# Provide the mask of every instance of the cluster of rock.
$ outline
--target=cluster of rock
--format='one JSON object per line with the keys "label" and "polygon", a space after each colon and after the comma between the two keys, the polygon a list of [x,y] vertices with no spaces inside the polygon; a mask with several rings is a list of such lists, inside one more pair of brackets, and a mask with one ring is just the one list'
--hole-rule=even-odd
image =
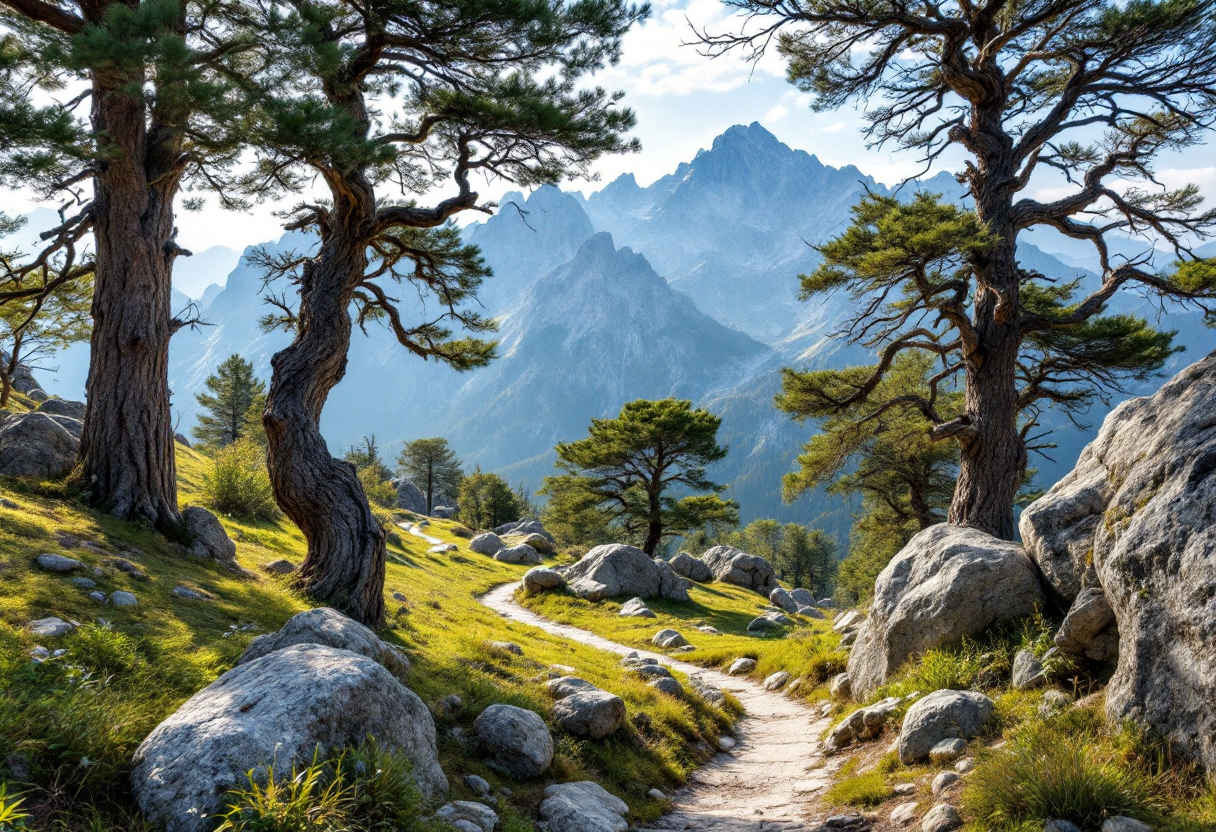
{"label": "cluster of rock", "polygon": [[[638,548],[622,544],[606,544],[594,548],[573,565],[551,570],[557,577],[542,575],[548,589],[562,588],[579,597],[594,601],[615,597],[628,596],[643,600],[657,597],[681,601],[688,601],[689,581],[677,575],[667,563],[661,560],[653,560]],[[535,577],[531,580],[525,575],[525,590],[543,591]]]}
{"label": "cluster of rock", "polygon": [[733,547],[725,545],[719,545],[711,548],[704,553],[701,559],[717,581],[747,588],[767,596],[778,586],[772,564],[763,558],[751,555]]}
{"label": "cluster of rock", "polygon": [[526,565],[537,565],[543,563],[543,556],[555,554],[556,549],[553,537],[545,531],[539,521],[532,519],[527,519],[501,526],[493,532],[483,533],[472,538],[469,545],[472,551],[490,556],[501,562]]}
{"label": "cluster of rock", "polygon": [[[621,660],[621,666],[636,675],[646,680],[648,685],[668,695],[679,697],[683,696],[683,687],[668,668],[659,663],[657,658],[639,655],[635,650]],[[693,681],[694,688],[706,701],[719,705],[724,701],[724,697],[716,699],[712,690],[706,687],[699,678]],[[679,636],[673,629],[656,633],[656,639],[671,640],[672,634]]]}

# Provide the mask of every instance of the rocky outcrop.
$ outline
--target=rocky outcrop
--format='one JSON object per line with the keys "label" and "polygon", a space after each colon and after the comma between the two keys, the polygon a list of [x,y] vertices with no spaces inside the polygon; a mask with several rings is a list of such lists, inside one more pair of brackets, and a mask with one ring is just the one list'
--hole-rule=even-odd
{"label": "rocky outcrop", "polygon": [[1117,657],[1119,646],[1119,634],[1114,612],[1102,588],[1087,587],[1078,594],[1054,638],[1055,646],[1077,666],[1084,667],[1088,662],[1099,663],[1109,662]]}
{"label": "rocky outcrop", "polygon": [[58,479],[67,475],[74,467],[79,449],[79,439],[51,415],[43,413],[24,413],[9,416],[0,427],[0,475],[42,481]]}
{"label": "rocky outcrop", "polygon": [[244,784],[251,768],[257,778],[273,768],[276,777],[289,778],[293,763],[308,762],[319,747],[323,755],[362,742],[371,734],[383,748],[398,750],[412,760],[413,774],[425,796],[438,796],[447,791],[447,781],[438,763],[435,729],[431,715],[421,700],[377,662],[342,649],[312,644],[296,644],[233,668],[194,696],[150,733],[135,753],[131,782],[133,794],[147,819],[167,832],[205,832],[213,827],[210,817],[218,808],[226,791]]}
{"label": "rocky outcrop", "polygon": [[898,742],[898,752],[901,763],[911,765],[929,757],[932,750],[944,740],[969,740],[979,735],[994,713],[995,705],[987,696],[971,691],[940,690],[929,694],[911,705],[904,717]]}
{"label": "rocky outcrop", "polygon": [[39,404],[35,411],[51,415],[65,416],[77,420],[83,420],[85,416],[86,406],[83,402],[67,400],[56,398],[49,398]]}
{"label": "rocky outcrop", "polygon": [[298,613],[290,619],[276,632],[259,636],[252,641],[237,661],[237,666],[253,661],[276,651],[300,644],[317,644],[344,650],[372,659],[401,679],[405,678],[410,670],[410,664],[404,653],[380,639],[372,630],[331,608],[321,607]]}
{"label": "rocky outcrop", "polygon": [[685,552],[680,552],[668,562],[675,573],[692,581],[703,583],[711,581],[714,577],[712,571],[704,561],[693,557]]}
{"label": "rocky outcrop", "polygon": [[395,478],[390,480],[390,484],[397,490],[397,506],[413,513],[426,515],[426,498],[419,488],[410,480],[403,478]]}
{"label": "rocky outcrop", "polygon": [[503,774],[520,779],[528,779],[540,776],[547,770],[553,759],[554,747],[552,737],[543,720],[534,712],[514,706],[499,703],[491,705],[478,716],[474,724],[474,731],[478,744],[486,755],[486,764]]}
{"label": "rocky outcrop", "polygon": [[626,832],[630,826],[624,817],[628,812],[628,805],[593,782],[585,781],[551,785],[544,790],[544,799],[539,806],[539,816],[550,832]]}
{"label": "rocky outcrop", "polygon": [[182,511],[182,518],[192,554],[198,557],[214,561],[229,571],[242,574],[246,571],[236,562],[236,545],[228,536],[218,518],[208,510],[198,506],[190,506]]}
{"label": "rocky outcrop", "polygon": [[566,579],[568,591],[578,596],[593,601],[622,596],[632,596],[644,599],[658,597],[687,600],[688,581],[677,576],[668,568],[662,569],[642,551],[636,547],[620,544],[608,544],[595,547],[576,563],[559,570]]}
{"label": "rocky outcrop", "polygon": [[731,546],[720,545],[711,548],[703,554],[701,559],[710,569],[716,580],[754,590],[767,597],[777,586],[774,570],[770,563],[765,559],[745,553]]}
{"label": "rocky outcrop", "polygon": [[1116,720],[1131,719],[1169,740],[1176,754],[1201,761],[1209,773],[1216,773],[1216,609],[1211,598],[1216,574],[1216,422],[1216,352],[1183,370],[1152,396],[1125,401],[1106,418],[1096,439],[1082,452],[1075,469],[1023,513],[1020,526],[1029,551],[1061,597],[1080,596],[1082,588],[1101,588],[1113,614],[1119,635],[1117,667],[1106,692],[1107,715]]}
{"label": "rocky outcrop", "polygon": [[874,600],[868,617],[861,623],[847,664],[855,697],[865,698],[909,660],[920,656],[930,649],[974,635],[996,622],[1028,615],[1045,600],[1034,565],[1020,547],[974,529],[941,524],[917,533],[876,579]]}

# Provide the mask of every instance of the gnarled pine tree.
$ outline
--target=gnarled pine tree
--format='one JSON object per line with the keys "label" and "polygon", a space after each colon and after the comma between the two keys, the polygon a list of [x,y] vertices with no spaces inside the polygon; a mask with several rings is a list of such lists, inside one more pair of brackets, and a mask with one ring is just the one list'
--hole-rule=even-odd
{"label": "gnarled pine tree", "polygon": [[[408,352],[462,369],[482,366],[494,356],[494,343],[452,333],[453,326],[475,335],[492,331],[492,324],[470,308],[486,269],[475,250],[465,246],[447,220],[460,212],[481,208],[471,177],[501,177],[525,186],[555,181],[567,173],[582,173],[599,154],[633,148],[622,136],[634,117],[601,89],[578,87],[582,77],[618,57],[621,35],[648,10],[617,0],[532,0],[517,2],[378,0],[294,0],[268,4],[263,41],[271,61],[255,80],[262,97],[248,134],[260,151],[259,176],[248,184],[253,193],[299,186],[303,177],[316,175],[330,191],[327,202],[299,206],[289,228],[312,231],[321,239],[315,252],[267,261],[272,272],[291,275],[298,289],[298,302],[279,295],[280,322],[294,330],[294,341],[272,359],[273,371],[265,416],[271,477],[280,507],[304,531],[309,551],[299,574],[300,587],[366,624],[383,621],[384,538],[351,466],[332,458],[318,428],[329,391],[343,378],[353,323],[384,322]],[[391,294],[392,284],[410,282],[419,302],[407,307]],[[425,207],[416,202],[440,186],[449,192]],[[396,202],[377,192],[386,190],[402,195]]]}
{"label": "gnarled pine tree", "polygon": [[[889,261],[877,275],[842,262],[803,284],[807,292],[845,285],[858,294],[862,312],[849,330],[852,336],[882,348],[881,358],[869,375],[827,393],[843,409],[870,396],[900,350],[925,348],[942,355],[947,370],[960,376],[966,410],[954,420],[923,408],[934,437],[957,439],[961,450],[960,475],[948,520],[1010,538],[1013,534],[1012,503],[1027,466],[1027,444],[1018,417],[1029,388],[1060,390],[1049,377],[1019,385],[1027,341],[1036,339],[1068,352],[1062,376],[1092,378],[1083,338],[1096,324],[1104,305],[1124,286],[1205,305],[1214,297],[1210,270],[1186,268],[1171,276],[1156,273],[1143,261],[1114,258],[1104,240],[1110,232],[1129,232],[1172,247],[1183,261],[1190,259],[1189,241],[1216,226],[1216,212],[1198,210],[1200,198],[1194,185],[1170,190],[1153,178],[1153,160],[1162,152],[1196,145],[1216,122],[1216,8],[1207,0],[928,0],[725,0],[750,19],[744,32],[701,35],[711,55],[741,48],[755,59],[773,42],[787,60],[790,79],[812,95],[816,109],[833,109],[857,98],[869,103],[867,135],[874,142],[916,152],[929,165],[950,147],[966,155],[962,174],[987,242],[958,250],[958,266],[936,275],[923,271],[924,262]],[[1053,300],[1039,277],[1019,268],[1016,255],[1017,234],[1042,225],[1093,245],[1101,264],[1101,285],[1077,301]],[[860,218],[849,244],[887,248],[867,239],[880,229]],[[1029,194],[1053,173],[1065,187],[1047,200]],[[1032,369],[1051,373],[1050,361]]]}

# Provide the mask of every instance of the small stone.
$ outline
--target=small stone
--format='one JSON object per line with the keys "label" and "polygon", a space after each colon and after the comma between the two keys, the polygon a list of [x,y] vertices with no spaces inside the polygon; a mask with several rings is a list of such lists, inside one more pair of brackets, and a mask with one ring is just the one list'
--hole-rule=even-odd
{"label": "small stone", "polygon": [[683,688],[679,681],[672,677],[660,677],[649,682],[649,686],[654,688],[665,694],[675,697],[680,697],[683,693]]}
{"label": "small stone", "polygon": [[1044,832],[1083,832],[1078,826],[1070,821],[1063,819],[1050,819],[1045,822]]}
{"label": "small stone", "polygon": [[963,827],[963,822],[956,809],[948,804],[939,804],[931,809],[922,819],[921,826],[922,832],[952,832]]}
{"label": "small stone", "polygon": [[721,752],[729,752],[735,748],[738,742],[734,738],[727,736],[723,736],[718,739],[718,746]]}
{"label": "small stone", "polygon": [[1053,689],[1044,692],[1041,702],[1037,710],[1039,715],[1045,719],[1050,717],[1068,707],[1073,702],[1073,698],[1067,693],[1063,691]]}
{"label": "small stone", "polygon": [[893,790],[894,794],[904,796],[913,794],[917,791],[917,787],[915,783],[902,783],[894,785]]}
{"label": "small stone", "polygon": [[678,631],[670,629],[663,629],[656,633],[652,638],[652,643],[664,649],[670,649],[682,647],[688,645],[688,642]]}
{"label": "small stone", "polygon": [[517,644],[511,642],[501,641],[490,641],[489,645],[492,649],[509,653],[516,655],[523,656],[523,649]]}
{"label": "small stone", "polygon": [[407,602],[409,600],[405,594],[398,591],[394,591],[392,595],[393,600],[403,603]]}
{"label": "small stone", "polygon": [[728,675],[739,675],[749,673],[755,669],[756,665],[756,660],[749,658],[738,658],[730,666],[728,670]]}
{"label": "small stone", "polygon": [[1027,690],[1042,686],[1048,679],[1042,662],[1031,649],[1022,649],[1015,655],[1012,668],[1012,686],[1017,690]]}
{"label": "small stone", "polygon": [[667,668],[657,664],[641,664],[630,668],[632,672],[646,679],[653,679],[663,677],[671,677],[671,673]]}
{"label": "small stone", "polygon": [[12,779],[19,781],[28,781],[31,775],[31,771],[28,758],[24,754],[18,753],[14,753],[9,755],[5,760],[5,764]]}
{"label": "small stone", "polygon": [[450,694],[438,700],[435,710],[440,717],[452,716],[461,712],[465,706],[462,699],[458,694]]}
{"label": "small stone", "polygon": [[293,573],[296,567],[289,561],[285,559],[281,559],[268,563],[264,564],[260,567],[264,572],[274,575],[285,575]]}
{"label": "small stone", "polygon": [[763,684],[764,690],[773,691],[779,690],[787,684],[791,677],[791,673],[784,671],[779,671],[767,677]]}
{"label": "small stone", "polygon": [[85,567],[80,561],[64,556],[51,553],[45,553],[36,558],[37,565],[43,570],[56,573],[68,573]]}
{"label": "small stone", "polygon": [[139,566],[124,558],[117,557],[107,561],[107,565],[127,574],[138,580],[144,580],[148,577]]}
{"label": "small stone", "polygon": [[959,760],[955,765],[955,771],[961,774],[965,774],[971,771],[975,768],[975,759],[968,757]]}
{"label": "small stone", "polygon": [[960,758],[966,752],[966,742],[958,737],[940,741],[930,749],[929,758],[932,763],[939,765],[951,763]]}
{"label": "small stone", "polygon": [[95,581],[86,577],[74,577],[69,579],[69,583],[77,587],[84,589],[94,589],[97,585]]}
{"label": "small stone", "polygon": [[458,547],[453,544],[442,544],[433,546],[428,549],[428,554],[445,554],[457,551]]}
{"label": "small stone", "polygon": [[943,771],[936,776],[932,782],[932,792],[935,796],[939,796],[948,788],[960,779],[958,773],[951,771]]}
{"label": "small stone", "polygon": [[16,510],[20,507],[18,504],[6,498],[0,498],[0,507],[11,510]]}
{"label": "small stone", "polygon": [[629,600],[623,604],[618,614],[620,617],[631,617],[654,618],[656,617],[655,613],[649,608],[641,598],[636,597]]}
{"label": "small stone", "polygon": [[915,820],[917,813],[918,803],[914,801],[897,805],[892,811],[890,815],[891,822],[901,825],[905,825]]}
{"label": "small stone", "polygon": [[102,591],[92,591],[88,593],[87,597],[95,602],[102,604],[108,603],[107,597]]}
{"label": "small stone", "polygon": [[51,653],[49,649],[41,645],[37,645],[29,651],[29,656],[33,659],[40,661],[45,660],[51,656]]}
{"label": "small stone", "polygon": [[1140,821],[1124,816],[1117,816],[1106,819],[1103,823],[1100,832],[1152,832],[1152,827]]}
{"label": "small stone", "polygon": [[216,596],[210,593],[183,585],[179,585],[172,590],[171,594],[178,597],[189,600],[217,600]]}
{"label": "small stone", "polygon": [[710,625],[703,625],[696,627],[700,632],[716,636],[721,635],[721,632],[716,628]]}
{"label": "small stone", "polygon": [[849,674],[846,671],[835,676],[832,680],[830,687],[830,692],[833,697],[838,699],[847,700],[852,698],[851,681]]}
{"label": "small stone", "polygon": [[490,784],[482,777],[475,775],[466,775],[463,779],[466,786],[475,794],[482,797],[489,795],[491,792]]}
{"label": "small stone", "polygon": [[651,788],[647,793],[648,797],[655,800],[666,800],[667,798],[666,794],[657,788]]}
{"label": "small stone", "polygon": [[33,621],[26,625],[27,631],[37,637],[57,638],[72,632],[75,626],[56,617],[50,617]]}
{"label": "small stone", "polygon": [[111,594],[109,601],[113,606],[123,608],[129,608],[138,606],[138,599],[134,594],[126,591],[116,591]]}
{"label": "small stone", "polygon": [[493,832],[499,826],[499,818],[496,812],[492,809],[479,802],[463,801],[454,801],[443,806],[436,812],[436,816],[462,832]]}

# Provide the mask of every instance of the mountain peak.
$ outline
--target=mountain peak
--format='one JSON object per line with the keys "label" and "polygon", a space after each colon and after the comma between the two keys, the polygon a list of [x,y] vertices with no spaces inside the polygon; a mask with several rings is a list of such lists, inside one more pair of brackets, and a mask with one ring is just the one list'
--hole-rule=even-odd
{"label": "mountain peak", "polygon": [[763,148],[771,150],[790,150],[778,138],[757,121],[747,125],[736,124],[732,126],[715,138],[711,149],[718,150],[728,147],[744,147]]}

